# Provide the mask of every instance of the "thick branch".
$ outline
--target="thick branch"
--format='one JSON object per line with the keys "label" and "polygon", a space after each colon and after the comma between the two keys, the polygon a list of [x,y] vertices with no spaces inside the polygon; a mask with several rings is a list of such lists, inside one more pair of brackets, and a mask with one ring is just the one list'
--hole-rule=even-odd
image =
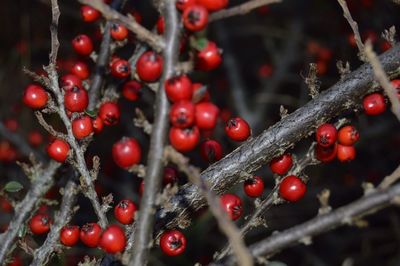
{"label": "thick branch", "polygon": [[156,35],[139,24],[133,19],[123,15],[118,12],[114,10],[106,4],[101,0],[79,0],[80,3],[92,6],[100,12],[101,12],[104,18],[108,20],[115,21],[119,22],[136,35],[137,39],[148,44],[150,46],[155,50],[159,52],[164,48],[165,44],[160,36]]}
{"label": "thick branch", "polygon": [[134,232],[135,244],[133,250],[133,258],[129,264],[136,266],[146,264],[149,251],[149,245],[151,238],[154,222],[154,214],[155,210],[156,196],[161,186],[161,181],[163,161],[163,153],[168,130],[168,117],[169,103],[164,90],[162,86],[166,80],[173,76],[178,57],[179,35],[179,25],[178,16],[175,5],[175,1],[171,0],[164,1],[162,14],[165,19],[166,30],[165,34],[164,65],[163,75],[160,84],[160,89],[157,91],[155,109],[155,117],[151,135],[149,152],[148,155],[146,177],[145,176],[146,183],[140,206],[140,213],[136,228]]}
{"label": "thick branch", "polygon": [[16,206],[15,211],[15,215],[9,224],[7,231],[0,235],[0,239],[1,243],[0,248],[0,265],[4,262],[8,251],[12,245],[21,227],[25,222],[34,212],[34,211],[38,206],[39,200],[50,188],[54,182],[53,177],[60,164],[56,162],[52,161],[46,168],[41,171],[37,171],[33,177],[32,176],[33,181],[30,189],[27,193],[22,201]]}
{"label": "thick branch", "polygon": [[252,0],[237,6],[219,11],[212,14],[209,19],[210,22],[234,16],[240,15],[244,15],[248,13],[254,9],[267,5],[274,3],[278,3],[282,1],[283,0]]}
{"label": "thick branch", "polygon": [[[243,181],[247,176],[242,173],[252,173],[275,157],[279,156],[296,143],[310,135],[318,126],[345,111],[357,107],[364,95],[372,90],[373,72],[370,64],[365,64],[348,75],[343,79],[301,108],[290,114],[255,138],[245,143],[221,160],[212,165],[203,172],[201,177],[206,180],[217,194],[223,193],[238,183]],[[185,185],[171,201],[175,208],[175,212],[167,215],[167,220],[173,217],[177,217],[168,224],[173,227],[178,224],[179,219],[188,218],[191,212],[199,209],[206,204],[198,189],[193,185]],[[400,61],[398,59],[400,55],[400,44],[378,57],[384,70],[392,76],[399,74]],[[164,226],[166,221],[160,221],[159,226]]]}
{"label": "thick branch", "polygon": [[59,211],[59,212],[55,217],[54,223],[51,227],[51,229],[43,245],[34,252],[34,258],[30,265],[46,265],[49,261],[56,250],[60,247],[59,238],[62,227],[66,225],[70,221],[73,211],[73,207],[76,200],[77,190],[77,186],[73,180],[70,180],[65,187],[63,193],[64,193]]}

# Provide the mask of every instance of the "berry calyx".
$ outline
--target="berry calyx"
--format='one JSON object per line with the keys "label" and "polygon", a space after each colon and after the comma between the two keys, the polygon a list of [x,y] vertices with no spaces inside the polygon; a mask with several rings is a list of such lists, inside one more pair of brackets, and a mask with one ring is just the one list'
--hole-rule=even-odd
{"label": "berry calyx", "polygon": [[177,102],[172,105],[170,111],[169,116],[171,124],[175,127],[181,128],[185,128],[189,127],[193,125],[195,120],[195,107],[193,103],[189,101],[179,101],[181,102]]}
{"label": "berry calyx", "polygon": [[337,138],[337,131],[335,126],[331,124],[325,123],[318,127],[316,133],[316,140],[319,145],[323,147],[327,147],[331,146],[336,142]]}
{"label": "berry calyx", "polygon": [[217,161],[221,159],[223,154],[222,148],[221,144],[217,141],[213,140],[205,140],[201,145],[200,149],[200,153],[203,159],[209,163],[212,163]]}
{"label": "berry calyx", "polygon": [[234,194],[225,194],[221,196],[220,201],[221,205],[223,209],[233,221],[238,220],[240,217],[243,211],[242,202],[240,198]]}
{"label": "berry calyx", "polygon": [[117,220],[122,224],[130,224],[134,221],[135,211],[136,213],[137,208],[134,202],[128,199],[124,199],[126,200],[122,200],[115,206],[114,211],[114,215]]}
{"label": "berry calyx", "polygon": [[194,32],[203,30],[207,25],[208,23],[208,11],[204,6],[195,4],[196,5],[191,5],[184,9],[182,16],[183,23],[186,29],[187,29]]}
{"label": "berry calyx", "polygon": [[247,196],[252,197],[258,197],[262,195],[264,190],[264,183],[260,176],[254,176],[254,177],[247,179],[244,183],[244,190]]}
{"label": "berry calyx", "polygon": [[160,238],[160,247],[164,254],[165,254],[169,256],[177,256],[183,253],[186,247],[186,239],[182,232],[181,232],[177,230],[170,230],[163,232],[163,233]]}
{"label": "berry calyx", "polygon": [[111,65],[111,73],[115,78],[122,79],[129,77],[131,70],[129,62],[123,59],[117,59],[119,60],[114,60],[112,64]]}
{"label": "berry calyx", "polygon": [[225,127],[225,131],[229,138],[235,141],[246,141],[251,134],[251,131],[250,127],[247,122],[244,119],[237,117],[236,118],[232,118],[227,122]]}

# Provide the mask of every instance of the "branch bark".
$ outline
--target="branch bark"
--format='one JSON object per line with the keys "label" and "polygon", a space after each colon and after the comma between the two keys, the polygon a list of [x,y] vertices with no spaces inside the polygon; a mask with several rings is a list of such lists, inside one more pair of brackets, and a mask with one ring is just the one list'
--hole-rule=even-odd
{"label": "branch bark", "polygon": [[178,58],[179,34],[179,25],[178,16],[175,5],[175,1],[171,0],[165,0],[162,9],[162,14],[165,19],[165,41],[166,45],[164,51],[164,66],[163,75],[160,84],[160,89],[157,91],[155,109],[155,118],[151,133],[150,146],[148,155],[146,177],[145,176],[146,183],[140,206],[140,213],[134,233],[134,238],[135,244],[133,248],[133,258],[128,265],[136,266],[146,264],[149,251],[149,245],[151,238],[154,222],[154,214],[155,210],[156,196],[161,186],[163,159],[164,148],[166,141],[169,123],[168,117],[169,103],[163,85],[165,81],[174,75],[174,71]]}

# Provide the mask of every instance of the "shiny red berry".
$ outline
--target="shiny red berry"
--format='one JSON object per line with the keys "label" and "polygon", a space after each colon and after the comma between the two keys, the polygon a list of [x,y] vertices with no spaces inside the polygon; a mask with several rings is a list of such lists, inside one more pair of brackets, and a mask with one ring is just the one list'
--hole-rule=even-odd
{"label": "shiny red berry", "polygon": [[72,89],[65,92],[64,97],[64,104],[66,109],[71,112],[83,112],[87,108],[89,99],[88,98],[88,94],[86,90],[80,87],[73,87]]}
{"label": "shiny red berry", "polygon": [[198,52],[196,62],[196,67],[200,70],[204,71],[208,71],[212,70],[216,68],[221,64],[222,60],[221,55],[219,49],[215,43],[214,42],[208,41],[207,45],[202,49]]}
{"label": "shiny red berry", "polygon": [[111,66],[111,75],[119,79],[123,79],[129,77],[131,70],[129,62],[125,60],[121,59],[114,61]]}
{"label": "shiny red berry", "polygon": [[194,32],[203,30],[207,25],[208,23],[208,11],[204,6],[195,4],[195,5],[188,6],[188,7],[184,9],[182,16],[183,23],[186,29],[187,29]]}
{"label": "shiny red berry", "polygon": [[120,117],[120,109],[116,102],[105,102],[100,106],[98,115],[105,125],[110,126],[112,126],[118,124]]}
{"label": "shiny red berry", "polygon": [[218,118],[219,113],[219,109],[217,106],[210,102],[202,102],[195,105],[196,126],[201,129],[208,130],[214,129],[216,125]]}
{"label": "shiny red berry", "polygon": [[65,74],[67,75],[63,75],[60,79],[60,86],[66,91],[73,89],[75,87],[82,87],[83,85],[82,80],[77,76],[73,74]]}
{"label": "shiny red berry", "polygon": [[122,168],[127,168],[139,163],[141,159],[141,148],[138,142],[133,138],[123,137],[123,138],[114,144],[112,148],[112,155],[115,163]]}
{"label": "shiny red berry", "polygon": [[126,27],[122,25],[117,23],[113,23],[111,27],[110,33],[113,39],[118,40],[116,41],[121,41],[125,40],[128,36],[128,31]]}
{"label": "shiny red berry", "polygon": [[78,77],[82,80],[86,80],[90,76],[90,72],[89,68],[87,64],[83,62],[77,62],[71,67],[70,72]]}
{"label": "shiny red berry", "polygon": [[29,107],[35,109],[41,109],[45,107],[47,103],[48,99],[48,95],[44,89],[43,87],[36,85],[32,84],[28,86],[27,86],[24,92],[23,99],[24,104]]}
{"label": "shiny red berry", "polygon": [[203,5],[206,8],[211,12],[216,11],[223,9],[228,6],[229,0],[196,0],[199,5]]}
{"label": "shiny red berry", "polygon": [[125,249],[126,243],[126,239],[125,234],[123,230],[120,226],[116,225],[111,225],[106,229],[105,229],[101,236],[99,243],[100,248],[104,250],[105,252],[113,254],[121,252]]}
{"label": "shiny red berry", "polygon": [[329,147],[323,147],[317,144],[315,148],[315,155],[318,160],[325,163],[329,162],[335,159],[337,154],[337,144],[335,144]]}
{"label": "shiny red berry", "polygon": [[80,139],[82,139],[90,135],[93,131],[92,119],[88,116],[87,115],[83,115],[83,116],[77,118],[72,121],[72,130],[75,137],[75,138]]}
{"label": "shiny red berry", "polygon": [[337,131],[335,126],[331,124],[325,123],[318,127],[316,131],[316,140],[319,145],[323,147],[327,147],[331,146],[335,144],[337,139]]}
{"label": "shiny red berry", "polygon": [[193,103],[189,101],[179,101],[181,102],[177,102],[172,105],[170,110],[169,117],[171,124],[175,127],[181,128],[185,128],[189,127],[193,125],[195,120],[195,107]]}
{"label": "shiny red berry", "polygon": [[51,220],[49,216],[46,214],[35,214],[31,219],[29,223],[29,227],[32,233],[38,235],[47,233],[50,229]]}
{"label": "shiny red berry", "polygon": [[28,140],[29,144],[35,147],[36,147],[40,146],[43,142],[44,141],[43,136],[40,132],[36,131],[32,131],[28,133]]}
{"label": "shiny red berry", "polygon": [[163,232],[163,233],[160,238],[160,247],[164,254],[168,255],[169,256],[177,256],[181,254],[185,251],[186,245],[186,239],[182,232],[181,232],[177,230],[170,230]]}
{"label": "shiny red berry", "polygon": [[99,134],[103,129],[104,125],[103,120],[99,117],[94,118],[96,119],[92,119],[92,127],[95,134]]}
{"label": "shiny red berry", "polygon": [[254,176],[254,177],[247,179],[244,183],[244,190],[247,196],[252,197],[259,197],[263,194],[264,188],[264,183],[260,176]]}
{"label": "shiny red berry", "polygon": [[338,132],[338,139],[339,143],[343,145],[350,146],[354,145],[358,140],[359,138],[359,134],[357,130],[354,126],[350,125],[349,125],[342,127]]}
{"label": "shiny red berry", "polygon": [[281,182],[279,186],[279,193],[281,197],[282,198],[290,202],[295,202],[300,200],[304,195],[306,191],[306,186],[302,180],[296,176],[292,175],[285,177]]}
{"label": "shiny red berry", "polygon": [[86,246],[91,247],[97,247],[99,242],[102,231],[101,227],[96,223],[87,223],[81,228],[80,233],[80,239]]}
{"label": "shiny red berry", "polygon": [[213,140],[206,140],[201,144],[200,149],[200,153],[203,159],[208,162],[211,163],[215,162],[221,159],[223,154],[222,148],[221,144],[217,141]]}
{"label": "shiny red berry", "polygon": [[153,51],[147,51],[140,56],[136,64],[136,71],[139,77],[142,81],[149,82],[154,82],[158,80],[162,73],[163,67],[163,61],[162,57]]}
{"label": "shiny red berry", "polygon": [[114,215],[117,220],[122,224],[131,224],[134,220],[135,213],[137,209],[137,207],[134,202],[128,199],[124,199],[126,200],[122,200],[115,206],[114,211]]}
{"label": "shiny red berry", "polygon": [[347,146],[339,144],[337,146],[337,157],[339,161],[344,162],[348,162],[354,160],[356,156],[356,148],[355,150],[354,146]]}
{"label": "shiny red berry", "polygon": [[159,34],[163,34],[165,29],[165,23],[164,18],[160,16],[157,21],[156,25],[157,31]]}
{"label": "shiny red berry", "polygon": [[66,142],[60,139],[54,139],[49,145],[47,148],[47,152],[50,157],[54,160],[62,163],[63,162],[67,159],[70,148],[69,144]]}
{"label": "shiny red berry", "polygon": [[171,102],[186,101],[191,101],[193,93],[191,80],[185,75],[180,75],[182,76],[177,76],[169,79],[165,81],[165,89],[167,96]]}
{"label": "shiny red berry", "polygon": [[99,11],[92,7],[87,5],[83,5],[81,8],[81,15],[83,19],[83,21],[88,22],[93,22],[97,20],[100,16],[101,15]]}
{"label": "shiny red berry", "polygon": [[163,185],[171,184],[174,183],[178,182],[178,174],[176,169],[168,166],[164,168],[163,175]]}
{"label": "shiny red berry", "polygon": [[365,96],[363,100],[363,105],[365,114],[370,115],[378,115],[384,113],[386,109],[386,104],[384,96],[380,93],[372,93],[372,94]]}
{"label": "shiny red berry", "polygon": [[177,150],[181,152],[186,152],[190,151],[194,149],[198,143],[200,138],[200,133],[198,128],[194,126],[195,127],[187,128],[183,129],[174,127],[171,128],[169,134],[169,139],[172,146]]}
{"label": "shiny red berry", "polygon": [[249,125],[248,124],[244,119],[238,117],[236,118],[232,118],[227,122],[225,127],[225,131],[229,138],[235,141],[244,141],[248,139],[248,138],[251,134],[251,130]]}
{"label": "shiny red berry", "polygon": [[293,162],[291,154],[287,153],[285,154],[283,154],[283,155],[273,159],[270,163],[269,165],[272,172],[277,174],[282,175],[286,174],[292,166]]}
{"label": "shiny red berry", "polygon": [[80,231],[78,226],[65,226],[61,229],[60,234],[60,241],[63,245],[68,246],[74,246],[79,240],[79,235]]}
{"label": "shiny red berry", "polygon": [[82,34],[77,36],[72,40],[72,44],[74,51],[80,55],[87,56],[91,54],[93,50],[93,44],[91,39],[86,35]]}
{"label": "shiny red berry", "polygon": [[182,11],[188,7],[192,5],[196,4],[196,0],[177,0],[176,2],[176,6],[178,10]]}
{"label": "shiny red berry", "polygon": [[238,220],[240,217],[243,211],[242,203],[241,199],[237,196],[233,194],[225,194],[220,198],[220,202],[223,209],[233,221]]}
{"label": "shiny red berry", "polygon": [[138,100],[141,94],[141,92],[142,84],[135,80],[132,80],[125,82],[122,88],[122,94],[126,99],[130,101],[134,101]]}

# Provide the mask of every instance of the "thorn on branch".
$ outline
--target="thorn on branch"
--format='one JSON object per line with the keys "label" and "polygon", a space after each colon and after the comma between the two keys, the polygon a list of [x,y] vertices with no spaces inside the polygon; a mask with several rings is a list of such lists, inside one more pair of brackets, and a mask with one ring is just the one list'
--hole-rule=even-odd
{"label": "thorn on branch", "polygon": [[351,72],[350,65],[348,61],[347,60],[345,64],[343,61],[339,60],[336,64],[338,71],[340,75],[340,79],[342,80]]}
{"label": "thorn on branch", "polygon": [[317,64],[313,63],[308,64],[310,65],[308,76],[304,80],[309,89],[309,94],[313,99],[317,96],[319,95],[319,91],[320,83],[317,77]]}
{"label": "thorn on branch", "polygon": [[396,38],[395,40],[396,34],[396,30],[395,26],[391,26],[389,29],[385,29],[381,36],[388,42],[389,42],[391,46],[394,46],[396,43]]}

